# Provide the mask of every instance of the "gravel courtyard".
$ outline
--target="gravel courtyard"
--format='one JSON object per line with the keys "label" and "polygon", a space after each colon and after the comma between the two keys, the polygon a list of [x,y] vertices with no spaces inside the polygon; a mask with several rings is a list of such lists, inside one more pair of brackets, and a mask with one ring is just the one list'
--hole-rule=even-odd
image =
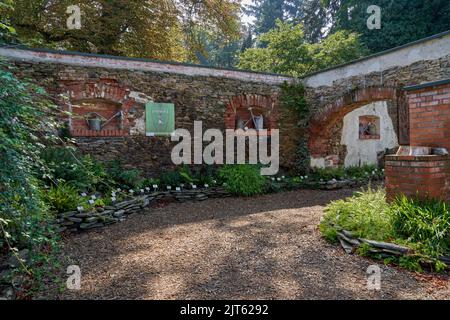
{"label": "gravel courtyard", "polygon": [[194,203],[174,203],[158,208],[153,208],[122,223],[107,228],[70,237],[67,241],[65,248],[70,263],[80,265],[82,274],[82,289],[78,291],[65,291],[56,298],[62,299],[450,299],[450,287],[448,278],[419,275],[392,267],[381,266],[382,270],[381,291],[367,291],[366,267],[377,262],[360,257],[347,255],[337,246],[331,245],[322,239],[317,227],[326,204],[333,200],[352,195],[352,190],[334,191],[300,191],[268,195],[246,199],[231,198]]}

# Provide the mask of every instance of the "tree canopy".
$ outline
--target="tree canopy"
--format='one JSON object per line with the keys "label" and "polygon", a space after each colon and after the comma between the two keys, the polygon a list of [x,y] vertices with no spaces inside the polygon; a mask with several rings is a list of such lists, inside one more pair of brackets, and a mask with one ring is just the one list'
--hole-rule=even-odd
{"label": "tree canopy", "polygon": [[[372,53],[382,51],[430,36],[445,31],[450,30],[450,1],[446,0],[398,0],[394,1],[388,0],[341,0],[337,5],[335,0],[327,3],[330,8],[332,7],[333,23],[332,31],[345,30],[359,33],[361,42],[367,46]],[[371,5],[378,5],[381,9],[381,29],[376,29],[370,30],[367,26],[366,21],[370,15],[366,9]]]}
{"label": "tree canopy", "polygon": [[78,0],[77,5],[81,8],[82,16],[82,29],[68,29],[66,24],[69,14],[66,13],[68,6],[73,5],[73,0],[13,0],[14,13],[11,17],[11,25],[15,27],[22,42],[31,45],[98,53],[183,61],[195,58],[195,54],[199,44],[193,35],[195,27],[200,27],[211,32],[221,33],[225,39],[239,37],[239,23],[238,14],[240,9],[239,0],[161,0],[157,1],[141,0]]}
{"label": "tree canopy", "polygon": [[303,76],[309,73],[322,69],[334,66],[361,57],[366,51],[364,47],[360,44],[357,34],[344,31],[339,31],[329,36],[321,42],[313,44],[309,43],[305,40],[304,28],[302,24],[294,24],[277,20],[276,28],[260,36],[261,40],[267,42],[267,47],[263,48],[252,48],[245,51],[241,56],[239,66],[240,68],[258,71],[275,72],[295,76]]}

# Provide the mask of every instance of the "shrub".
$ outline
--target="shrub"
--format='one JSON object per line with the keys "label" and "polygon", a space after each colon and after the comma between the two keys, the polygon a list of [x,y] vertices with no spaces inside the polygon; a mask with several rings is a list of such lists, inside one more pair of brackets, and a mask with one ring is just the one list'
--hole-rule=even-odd
{"label": "shrub", "polygon": [[0,176],[0,247],[7,246],[11,249],[15,246],[20,248],[27,247],[35,247],[35,253],[42,244],[49,242],[47,228],[49,218],[45,213],[45,207],[39,187],[38,172],[43,165],[39,155],[45,147],[43,143],[48,143],[54,139],[53,130],[56,124],[52,116],[55,107],[46,99],[44,90],[31,84],[19,80],[9,71],[11,67],[0,61],[0,157],[1,161]]}
{"label": "shrub", "polygon": [[[337,241],[337,232],[343,229],[353,232],[357,237],[381,241],[391,242],[407,246],[413,250],[414,254],[387,259],[391,262],[395,262],[402,267],[416,271],[421,271],[424,263],[439,271],[444,269],[445,265],[436,258],[448,254],[450,243],[450,215],[448,207],[445,203],[435,200],[428,200],[424,201],[402,197],[398,198],[393,204],[388,204],[385,199],[385,192],[381,189],[374,191],[369,189],[345,200],[336,201],[327,206],[324,218],[320,225],[320,230],[326,238],[332,241]],[[369,255],[379,258],[384,258],[380,255],[370,253],[367,246],[363,245],[358,248],[358,254]]]}
{"label": "shrub", "polygon": [[142,172],[138,169],[126,170],[123,167],[121,161],[115,160],[108,163],[106,171],[115,184],[125,187],[136,188],[140,188],[144,184],[145,180],[142,176]]}
{"label": "shrub", "polygon": [[98,185],[107,179],[106,171],[102,164],[101,164],[89,155],[82,156],[77,154],[71,147],[51,147],[46,149],[42,152],[41,157],[44,161],[48,170],[44,176],[48,178],[49,182],[54,184],[60,182],[65,182],[81,190],[95,190]]}
{"label": "shrub", "polygon": [[325,215],[320,227],[321,231],[328,240],[336,241],[336,236],[338,231],[344,229],[348,231],[354,232],[357,236],[374,240],[385,241],[391,237],[393,233],[391,222],[391,215],[389,206],[386,201],[384,190],[378,189],[375,191],[369,188],[366,192],[357,192],[354,196],[344,200],[335,201],[328,205],[325,210]]}
{"label": "shrub", "polygon": [[335,168],[331,167],[323,168],[317,168],[313,170],[312,177],[313,180],[321,180],[328,181],[333,179],[340,180],[344,179],[349,178],[360,180],[368,180],[371,178],[378,178],[382,176],[383,172],[373,165],[366,165],[359,167],[349,167],[345,168],[341,167]]}
{"label": "shrub", "polygon": [[393,226],[395,231],[398,236],[410,242],[420,243],[422,251],[433,257],[438,257],[449,252],[450,244],[450,211],[448,206],[443,202],[436,200],[430,200],[408,199],[404,195],[395,201],[392,207],[393,214],[392,219]]}
{"label": "shrub", "polygon": [[172,170],[174,171],[168,171],[164,173],[160,176],[160,181],[162,185],[167,186],[173,186],[171,187],[179,186],[182,182],[183,184],[183,178],[178,171]]}
{"label": "shrub", "polygon": [[246,196],[250,196],[263,193],[266,182],[266,179],[260,175],[260,169],[258,166],[250,165],[226,165],[219,170],[219,175],[222,180],[226,183],[226,189],[231,193],[238,195]]}
{"label": "shrub", "polygon": [[53,186],[46,192],[44,197],[46,202],[52,210],[59,213],[74,210],[76,209],[78,205],[82,203],[82,200],[78,193],[76,188],[66,183],[61,183],[56,186]]}

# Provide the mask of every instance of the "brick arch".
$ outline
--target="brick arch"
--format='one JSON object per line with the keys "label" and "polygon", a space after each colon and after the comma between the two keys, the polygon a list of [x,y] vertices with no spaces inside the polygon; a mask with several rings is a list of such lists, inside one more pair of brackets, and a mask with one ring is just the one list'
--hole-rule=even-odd
{"label": "brick arch", "polygon": [[393,87],[367,87],[369,88],[357,89],[344,95],[332,103],[324,107],[321,111],[317,113],[311,118],[309,128],[309,141],[308,145],[312,158],[328,156],[328,142],[331,138],[332,130],[338,121],[342,121],[345,115],[358,108],[373,102],[382,101],[393,101],[397,104],[399,116],[399,139],[402,144],[407,144],[406,141],[409,137],[409,132],[408,125],[409,121],[408,116],[403,110],[406,110],[404,101],[405,101],[404,93],[397,88]]}
{"label": "brick arch", "polygon": [[225,120],[225,129],[236,129],[236,121],[238,116],[243,114],[248,113],[248,108],[252,107],[256,109],[257,113],[261,113],[265,115],[265,124],[268,130],[277,128],[278,112],[276,106],[277,97],[272,96],[268,96],[253,94],[245,94],[241,95],[238,95],[231,98],[226,106],[224,118]]}
{"label": "brick arch", "polygon": [[[70,131],[73,136],[125,136],[130,134],[130,129],[132,122],[129,118],[129,113],[132,107],[136,104],[136,100],[130,96],[131,88],[120,83],[113,79],[95,79],[86,81],[64,81],[60,87],[60,91],[68,96],[70,102],[69,107],[72,114],[70,122]],[[114,121],[99,132],[90,130],[84,122],[76,119],[90,112],[97,112],[108,118],[109,118],[118,111],[122,111],[123,116],[120,121]],[[94,106],[98,106],[98,110]]]}

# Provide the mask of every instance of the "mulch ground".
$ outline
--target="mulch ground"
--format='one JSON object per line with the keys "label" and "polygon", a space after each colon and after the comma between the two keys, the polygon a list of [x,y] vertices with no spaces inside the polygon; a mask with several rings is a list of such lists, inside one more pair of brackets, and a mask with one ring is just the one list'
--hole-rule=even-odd
{"label": "mulch ground", "polygon": [[194,203],[172,204],[163,207],[149,209],[142,215],[137,215],[122,223],[107,228],[70,237],[64,248],[70,263],[81,266],[82,277],[81,290],[55,294],[51,298],[70,299],[450,299],[449,278],[417,274],[381,264],[381,291],[368,291],[367,286],[367,267],[378,262],[360,257],[345,254],[342,249],[323,240],[318,229],[324,206],[332,200],[343,198],[352,194],[351,190],[334,191],[300,191],[268,195],[247,199],[231,198]]}

